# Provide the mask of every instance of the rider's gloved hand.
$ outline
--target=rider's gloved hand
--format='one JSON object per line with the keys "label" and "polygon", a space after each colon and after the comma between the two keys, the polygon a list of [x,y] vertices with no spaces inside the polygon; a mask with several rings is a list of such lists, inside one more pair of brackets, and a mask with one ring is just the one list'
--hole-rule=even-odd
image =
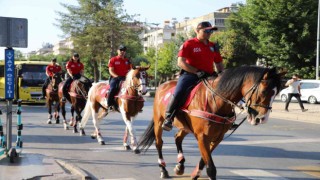
{"label": "rider's gloved hand", "polygon": [[203,79],[207,77],[207,73],[203,71],[199,71],[195,74],[197,75],[199,79]]}

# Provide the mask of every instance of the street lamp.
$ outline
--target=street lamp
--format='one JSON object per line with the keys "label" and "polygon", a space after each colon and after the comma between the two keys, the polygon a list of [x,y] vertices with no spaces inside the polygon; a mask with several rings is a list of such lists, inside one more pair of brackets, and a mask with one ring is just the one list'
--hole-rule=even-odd
{"label": "street lamp", "polygon": [[317,34],[317,49],[316,64],[316,80],[320,79],[319,78],[319,42],[320,41],[319,37],[320,39],[319,35],[319,31],[320,27],[319,29],[320,23],[320,0],[319,0],[318,5],[318,19]]}

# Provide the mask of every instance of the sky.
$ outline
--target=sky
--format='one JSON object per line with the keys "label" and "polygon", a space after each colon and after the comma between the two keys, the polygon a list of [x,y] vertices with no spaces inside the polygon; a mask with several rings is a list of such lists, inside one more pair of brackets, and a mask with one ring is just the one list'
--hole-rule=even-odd
{"label": "sky", "polygon": [[[56,13],[57,11],[66,12],[65,8],[60,5],[61,2],[68,4],[77,5],[77,0],[0,0],[0,16],[3,17],[26,18],[28,21],[28,48],[14,48],[15,50],[19,50],[25,53],[36,50],[42,47],[42,44],[46,43],[55,44],[62,40],[62,31],[57,26],[53,25],[57,23],[56,19],[60,17]],[[129,15],[139,14],[136,20],[149,23],[160,23],[159,28],[165,20],[172,20],[172,18],[176,18],[178,22],[183,21],[185,17],[189,17],[190,19],[211,13],[221,8],[230,6],[233,3],[241,2],[245,4],[245,0],[124,0],[124,8]],[[5,47],[0,47],[0,59],[4,59],[4,51]]]}

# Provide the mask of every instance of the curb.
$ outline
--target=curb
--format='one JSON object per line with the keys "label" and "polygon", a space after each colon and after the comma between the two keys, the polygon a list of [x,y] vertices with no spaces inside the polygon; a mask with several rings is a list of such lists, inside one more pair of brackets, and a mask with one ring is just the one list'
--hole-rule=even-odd
{"label": "curb", "polygon": [[81,179],[84,180],[92,180],[91,175],[90,177],[87,173],[77,166],[73,164],[66,162],[62,160],[56,159],[55,161],[61,166],[65,168],[74,174],[81,176]]}

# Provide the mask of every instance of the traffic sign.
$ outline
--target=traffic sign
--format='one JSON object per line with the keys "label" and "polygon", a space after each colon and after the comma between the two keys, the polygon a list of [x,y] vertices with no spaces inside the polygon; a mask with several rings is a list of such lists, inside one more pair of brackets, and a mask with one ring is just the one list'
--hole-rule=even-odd
{"label": "traffic sign", "polygon": [[15,74],[14,57],[14,50],[12,49],[5,49],[5,98],[8,99],[14,99],[14,90]]}
{"label": "traffic sign", "polygon": [[0,17],[0,47],[14,47],[27,48],[28,46],[28,23],[27,19],[21,18],[20,18]]}

